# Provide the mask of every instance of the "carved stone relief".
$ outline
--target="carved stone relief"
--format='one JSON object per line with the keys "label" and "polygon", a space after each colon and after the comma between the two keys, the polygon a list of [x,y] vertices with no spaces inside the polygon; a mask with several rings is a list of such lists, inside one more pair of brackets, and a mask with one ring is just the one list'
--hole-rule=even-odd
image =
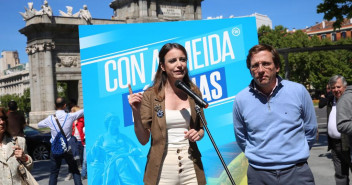
{"label": "carved stone relief", "polygon": [[56,61],[58,61],[56,65],[58,67],[79,67],[79,57],[77,56],[58,56],[58,60]]}
{"label": "carved stone relief", "polygon": [[55,44],[52,42],[45,42],[43,43],[39,43],[31,45],[26,47],[26,53],[29,55],[33,54],[37,52],[47,51],[51,51],[51,50],[55,49]]}

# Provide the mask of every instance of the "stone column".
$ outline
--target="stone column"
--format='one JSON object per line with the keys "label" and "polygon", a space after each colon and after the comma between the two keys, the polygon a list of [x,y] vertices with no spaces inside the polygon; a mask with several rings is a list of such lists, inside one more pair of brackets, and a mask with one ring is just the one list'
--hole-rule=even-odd
{"label": "stone column", "polygon": [[157,15],[156,0],[150,0],[149,15],[151,17],[156,17]]}
{"label": "stone column", "polygon": [[189,19],[193,20],[195,17],[195,11],[194,13],[195,8],[196,7],[194,7],[196,3],[195,4],[194,0],[190,0],[186,6],[185,8],[185,12],[184,15],[183,15],[186,20]]}
{"label": "stone column", "polygon": [[196,0],[196,3],[195,1],[194,6],[197,6],[195,7],[194,18],[196,20],[201,20],[202,18],[201,5],[201,1],[203,0]]}
{"label": "stone column", "polygon": [[30,68],[30,88],[31,104],[30,121],[30,125],[36,126],[38,122],[55,112],[55,98],[56,90],[55,92],[56,85],[54,82],[54,74],[53,69],[54,69],[52,57],[52,51],[55,47],[54,43],[50,41],[43,42],[38,42],[27,47],[26,51],[29,56]]}
{"label": "stone column", "polygon": [[81,107],[83,107],[83,93],[82,88],[83,90],[82,85],[82,81],[81,78],[78,82],[78,96],[77,105]]}
{"label": "stone column", "polygon": [[139,0],[139,17],[148,17],[148,13],[147,2],[146,0]]}

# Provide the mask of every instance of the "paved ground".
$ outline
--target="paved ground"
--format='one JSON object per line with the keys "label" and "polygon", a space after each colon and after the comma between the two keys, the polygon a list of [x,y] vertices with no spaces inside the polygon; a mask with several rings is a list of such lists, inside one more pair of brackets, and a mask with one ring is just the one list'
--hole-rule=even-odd
{"label": "paved ground", "polygon": [[[50,166],[49,160],[46,160],[42,161],[36,161],[34,162],[34,166],[31,172],[40,185],[47,185],[49,184]],[[73,185],[74,183],[72,179],[70,181],[66,181],[64,180],[68,172],[68,166],[63,160],[63,164],[60,170],[60,173],[58,179],[58,185]],[[82,181],[83,185],[88,185],[87,180],[83,180],[85,181]]]}
{"label": "paved ground", "polygon": [[[319,130],[320,133],[318,142],[314,145],[311,151],[311,155],[308,161],[310,167],[314,175],[316,184],[319,185],[331,185],[335,184],[334,175],[334,170],[330,152],[327,152],[326,123],[326,109],[320,109],[316,108],[317,117]],[[49,180],[49,161],[39,161],[34,163],[34,167],[32,173],[40,185],[47,185]],[[67,174],[68,168],[65,164],[61,167],[60,174],[58,180],[58,185],[70,185],[74,184],[72,180],[68,181],[64,181]],[[84,180],[82,184],[87,185],[87,180]]]}
{"label": "paved ground", "polygon": [[313,146],[310,153],[310,157],[308,161],[310,167],[312,171],[315,178],[316,185],[331,185],[335,184],[334,173],[334,168],[333,164],[331,160],[331,156],[330,152],[331,151],[327,152],[327,135],[326,124],[327,120],[326,115],[326,110],[325,108],[321,109],[316,108],[316,110],[319,132],[319,139],[317,143]]}

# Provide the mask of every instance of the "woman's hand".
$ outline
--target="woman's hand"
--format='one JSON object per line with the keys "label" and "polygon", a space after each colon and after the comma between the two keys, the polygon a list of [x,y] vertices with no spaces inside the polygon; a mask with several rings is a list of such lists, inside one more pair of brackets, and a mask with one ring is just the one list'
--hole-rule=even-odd
{"label": "woman's hand", "polygon": [[199,132],[193,129],[192,129],[188,131],[184,131],[185,134],[185,138],[190,140],[191,142],[195,142],[201,140],[204,134],[204,132],[205,131],[201,130]]}
{"label": "woman's hand", "polygon": [[129,92],[130,96],[129,94],[128,100],[130,105],[131,106],[134,120],[134,128],[137,138],[142,145],[144,145],[148,143],[150,135],[150,131],[149,130],[144,128],[142,124],[142,121],[140,113],[141,104],[143,97],[142,93],[133,93],[132,90],[131,86],[132,85],[128,84]]}
{"label": "woman's hand", "polygon": [[14,156],[18,159],[23,162],[25,162],[29,159],[28,158],[24,152],[19,146],[15,145],[14,148]]}
{"label": "woman's hand", "polygon": [[133,93],[132,89],[130,84],[128,84],[129,92],[130,96],[129,94],[128,100],[130,105],[132,109],[132,111],[137,111],[138,113],[140,109],[143,96],[142,93]]}

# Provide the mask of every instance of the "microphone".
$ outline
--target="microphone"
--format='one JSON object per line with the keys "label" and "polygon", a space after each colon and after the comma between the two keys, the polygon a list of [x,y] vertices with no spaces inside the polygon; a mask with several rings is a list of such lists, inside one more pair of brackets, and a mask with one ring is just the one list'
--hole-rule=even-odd
{"label": "microphone", "polygon": [[194,99],[196,104],[201,107],[203,108],[207,108],[208,107],[208,103],[201,98],[188,87],[183,81],[178,80],[175,82],[175,86],[180,89],[187,93],[188,95]]}

